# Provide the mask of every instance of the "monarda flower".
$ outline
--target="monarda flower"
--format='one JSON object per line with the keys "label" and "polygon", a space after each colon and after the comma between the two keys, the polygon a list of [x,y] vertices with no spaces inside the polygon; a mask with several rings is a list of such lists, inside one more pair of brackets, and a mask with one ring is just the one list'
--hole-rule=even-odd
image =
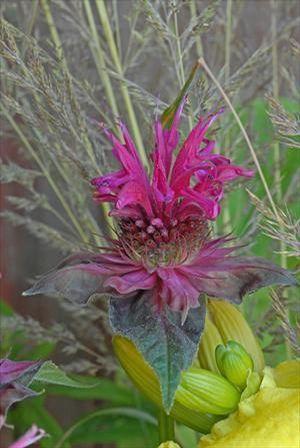
{"label": "monarda flower", "polygon": [[110,202],[113,206],[110,213],[116,220],[117,239],[113,240],[110,248],[101,253],[82,252],[71,256],[43,277],[28,291],[26,295],[42,293],[70,299],[78,303],[86,303],[93,295],[105,294],[113,297],[110,302],[110,321],[114,331],[128,337],[134,342],[157,373],[162,385],[165,408],[170,409],[180,377],[180,371],[190,365],[196,352],[204,321],[205,305],[203,294],[239,302],[244,294],[272,284],[294,284],[294,279],[290,273],[261,258],[249,257],[238,257],[233,254],[234,248],[225,246],[229,238],[209,239],[209,223],[219,215],[225,184],[239,177],[252,177],[252,171],[232,164],[230,160],[214,151],[215,141],[206,138],[207,131],[220,112],[200,119],[175,156],[179,142],[179,124],[184,104],[184,100],[177,109],[170,127],[164,128],[159,120],[154,125],[155,148],[151,155],[152,165],[151,175],[146,172],[133,141],[125,125],[119,124],[123,137],[123,141],[118,140],[108,129],[102,126],[103,130],[113,147],[113,153],[121,167],[116,171],[93,179],[94,197],[97,202]]}
{"label": "monarda flower", "polygon": [[39,428],[35,425],[31,425],[33,426],[22,436],[16,441],[7,448],[24,448],[29,446],[35,443],[41,439],[46,436],[46,434],[44,430]]}
{"label": "monarda flower", "polygon": [[42,362],[36,361],[15,361],[5,358],[0,360],[0,429],[5,423],[8,410],[15,403],[21,401],[29,397],[37,396],[37,393],[28,387],[41,367]]}

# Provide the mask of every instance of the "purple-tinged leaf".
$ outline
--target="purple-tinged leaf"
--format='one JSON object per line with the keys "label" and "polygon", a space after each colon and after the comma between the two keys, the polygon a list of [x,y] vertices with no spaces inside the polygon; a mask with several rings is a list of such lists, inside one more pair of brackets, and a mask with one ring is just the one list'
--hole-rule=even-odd
{"label": "purple-tinged leaf", "polygon": [[2,424],[5,422],[7,411],[13,403],[20,401],[29,397],[37,395],[37,393],[28,388],[37,373],[42,366],[42,362],[22,361],[12,361],[8,359],[0,359],[0,420]]}
{"label": "purple-tinged leaf", "polygon": [[103,286],[105,278],[104,273],[108,271],[98,262],[101,257],[87,252],[83,252],[71,256],[62,261],[58,266],[42,276],[32,287],[22,294],[25,296],[40,294],[44,294],[59,298],[66,298],[76,303],[81,304],[87,303],[91,297],[97,294],[101,295],[110,292],[110,289]]}
{"label": "purple-tinged leaf", "polygon": [[288,286],[297,285],[297,281],[291,272],[276,265],[262,258],[256,257],[229,257],[214,262],[213,258],[208,260],[202,267],[200,263],[191,267],[183,268],[186,274],[190,272],[194,282],[199,285],[200,289],[207,294],[211,296],[226,299],[239,304],[245,294],[254,292],[259,289],[267,286],[276,285],[284,285]]}

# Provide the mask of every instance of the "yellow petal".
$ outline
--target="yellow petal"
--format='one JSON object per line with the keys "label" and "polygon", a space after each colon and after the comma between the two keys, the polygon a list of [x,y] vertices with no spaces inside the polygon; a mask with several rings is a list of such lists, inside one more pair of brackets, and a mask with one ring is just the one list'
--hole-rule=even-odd
{"label": "yellow petal", "polygon": [[200,441],[199,448],[299,448],[299,411],[300,389],[288,389],[276,387],[274,380],[272,378],[272,369],[266,367],[264,379],[261,385],[261,389],[254,395],[240,402],[238,410],[227,418],[215,424],[210,435],[203,436]]}
{"label": "yellow petal", "polygon": [[[251,356],[254,362],[254,370],[261,373],[265,365],[263,353],[255,336],[246,320],[240,311],[233,305],[226,301],[213,299],[209,299],[207,302],[207,308],[209,315],[209,317],[217,329],[224,343],[228,342],[230,340],[240,343]],[[202,344],[202,339],[200,344]]]}
{"label": "yellow petal", "polygon": [[213,372],[220,373],[216,362],[215,355],[215,351],[216,347],[224,342],[217,328],[207,313],[205,320],[205,328],[201,338],[198,354],[199,363],[202,368],[213,371]]}
{"label": "yellow petal", "polygon": [[300,388],[300,360],[291,360],[283,362],[277,366],[274,370],[274,375],[276,383],[278,387],[291,388]]}
{"label": "yellow petal", "polygon": [[180,448],[180,446],[176,443],[172,441],[166,441],[168,442],[161,443],[158,448]]}
{"label": "yellow petal", "polygon": [[[121,336],[115,336],[113,339],[114,350],[122,366],[130,378],[136,386],[142,393],[159,407],[162,408],[161,390],[158,378],[153,370],[144,360],[142,356],[131,341]],[[174,419],[199,432],[208,433],[215,422],[221,418],[218,416],[195,411],[186,407],[175,399],[174,404],[170,412],[170,414]]]}

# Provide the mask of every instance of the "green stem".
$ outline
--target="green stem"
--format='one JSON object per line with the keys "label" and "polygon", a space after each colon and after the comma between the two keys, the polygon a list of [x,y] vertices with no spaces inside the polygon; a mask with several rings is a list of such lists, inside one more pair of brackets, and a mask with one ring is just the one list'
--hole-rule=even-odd
{"label": "green stem", "polygon": [[64,67],[65,68],[67,68],[66,61],[64,57],[62,44],[59,37],[55,24],[48,1],[49,0],[41,0],[41,4],[44,11],[45,16],[49,29],[51,37],[55,46],[55,50],[58,58],[61,63]]}
{"label": "green stem", "polygon": [[[228,85],[230,77],[231,50],[232,26],[232,0],[227,0],[226,11],[226,23],[225,46],[225,85]],[[231,231],[231,219],[229,205],[227,202],[223,208],[223,219],[224,233],[227,234]],[[228,147],[229,149],[230,140],[229,133],[225,131],[226,132],[224,140],[224,151],[226,156],[229,157],[229,152]]]}
{"label": "green stem", "polygon": [[[95,0],[96,7],[99,15],[100,20],[102,24],[103,30],[111,55],[114,64],[117,72],[121,79],[124,75],[123,70],[118,50],[115,41],[108,16],[104,0]],[[121,91],[128,114],[130,123],[140,156],[143,163],[145,167],[148,167],[148,161],[143,142],[136,117],[132,102],[126,85],[122,79],[121,81]]]}
{"label": "green stem", "polygon": [[[279,90],[278,67],[278,51],[276,38],[277,30],[277,18],[276,14],[277,10],[276,0],[272,0],[271,5],[271,15],[272,45],[272,63],[273,75],[272,79],[273,89],[273,94],[274,98],[278,101],[279,97]],[[279,142],[274,142],[273,146],[274,152],[274,172],[275,192],[277,201],[279,204],[282,200],[281,173],[280,167],[281,163],[280,158],[280,149]],[[285,254],[286,246],[284,241],[280,241],[281,263],[282,267],[287,268],[287,258]]]}
{"label": "green stem", "polygon": [[[199,57],[203,56],[203,47],[200,32],[196,37],[196,48],[198,56]],[[192,19],[197,16],[197,9],[196,0],[191,0],[190,3],[190,7],[191,17]]]}
{"label": "green stem", "polygon": [[168,441],[174,441],[175,435],[174,423],[174,419],[165,413],[164,410],[160,409],[158,415],[158,423],[159,439],[159,443],[162,443]]}
{"label": "green stem", "polygon": [[[49,29],[51,36],[55,46],[57,56],[62,65],[63,69],[65,70],[69,77],[70,81],[72,80],[71,74],[70,74],[65,56],[64,55],[62,43],[57,30],[55,24],[49,4],[47,0],[41,0],[41,3]],[[85,146],[86,151],[93,164],[96,165],[96,160],[91,142],[90,141],[86,129],[82,129],[82,135]],[[104,203],[105,204],[101,204],[106,223],[110,224],[111,221],[108,215],[110,209],[108,205]],[[111,228],[108,224],[108,232],[112,237]]]}
{"label": "green stem", "polygon": [[84,5],[90,29],[93,40],[95,46],[96,52],[95,54],[92,48],[92,42],[90,44],[95,61],[96,67],[102,83],[110,106],[115,117],[119,117],[119,113],[112,86],[108,75],[107,70],[104,54],[99,36],[97,30],[91,6],[89,0],[84,0]]}
{"label": "green stem", "polygon": [[[179,68],[178,75],[180,90],[184,86],[185,82],[185,76],[183,62],[183,57],[181,49],[180,38],[178,26],[177,10],[174,13],[174,21],[177,49],[179,64]],[[189,114],[188,119],[190,131],[193,127],[193,120],[190,114]]]}
{"label": "green stem", "polygon": [[[271,20],[272,42],[272,68],[273,74],[272,78],[273,96],[278,102],[279,96],[279,89],[278,66],[278,52],[276,36],[277,34],[277,9],[276,0],[271,0]],[[280,158],[280,147],[279,142],[275,141],[273,145],[274,155],[274,171],[275,193],[278,204],[281,203],[282,199],[281,172],[280,167],[281,163]],[[283,268],[287,268],[286,245],[284,241],[280,239],[280,255],[281,265]],[[285,334],[285,342],[287,358],[291,360],[292,352],[292,347],[289,339]],[[285,307],[286,320],[289,322],[289,311],[287,307]],[[287,297],[288,293],[286,289],[283,293],[283,297]],[[283,232],[285,230],[280,224],[280,228]]]}
{"label": "green stem", "polygon": [[199,63],[205,70],[208,75],[214,83],[220,92],[232,113],[244,137],[249,149],[260,178],[268,199],[271,207],[278,222],[280,222],[280,216],[278,212],[271,193],[264,175],[259,161],[255,151],[245,128],[242,123],[240,118],[233,106],[229,98],[222,87],[217,79],[212,72],[204,59],[205,58],[200,58]]}
{"label": "green stem", "polygon": [[18,125],[3,105],[1,107],[3,113],[19,137],[23,144],[29,152],[33,159],[34,159],[52,188],[57,197],[61,203],[66,212],[75,228],[83,241],[87,244],[88,240],[84,232],[71,209],[50,175],[40,158],[27,139]]}
{"label": "green stem", "polygon": [[142,420],[152,425],[155,425],[155,421],[152,416],[145,412],[138,410],[130,408],[122,407],[117,407],[115,408],[101,409],[85,416],[81,418],[71,426],[55,444],[55,448],[62,448],[65,446],[65,442],[68,440],[75,430],[79,428],[89,421],[89,420],[99,418],[99,422],[102,417],[124,417]]}

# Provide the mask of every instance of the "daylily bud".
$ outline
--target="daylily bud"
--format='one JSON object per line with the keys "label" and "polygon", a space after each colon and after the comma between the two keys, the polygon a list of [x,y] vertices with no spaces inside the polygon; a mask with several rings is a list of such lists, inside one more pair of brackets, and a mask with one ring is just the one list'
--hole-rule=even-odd
{"label": "daylily bud", "polygon": [[199,346],[198,357],[201,367],[214,372],[219,373],[219,370],[216,362],[215,355],[215,349],[219,344],[223,344],[223,340],[217,328],[210,318],[207,311],[205,322],[205,328],[201,338],[200,344]]}
{"label": "daylily bud", "polygon": [[253,368],[253,360],[243,347],[238,343],[234,341],[228,341],[226,345],[219,345],[216,347],[215,354],[217,364],[219,369],[223,376],[227,378],[230,382],[242,389],[246,387],[248,375],[252,372]]}
{"label": "daylily bud", "polygon": [[168,441],[166,442],[165,442],[161,444],[160,444],[158,448],[180,448],[180,446],[176,443],[172,441]]}
{"label": "daylily bud", "polygon": [[[157,376],[151,367],[144,360],[142,356],[131,341],[121,336],[115,336],[113,339],[113,344],[115,353],[124,369],[137,388],[153,402],[159,407],[162,408],[162,402],[160,385]],[[202,433],[208,433],[216,421],[220,420],[220,417],[202,412],[198,410],[197,413],[194,409],[185,406],[175,398],[175,400],[172,408],[170,414],[174,419],[195,430]]]}
{"label": "daylily bud", "polygon": [[201,412],[208,412],[219,415],[227,414],[236,409],[240,398],[240,394],[232,384],[220,375],[203,369],[192,368],[182,373],[182,380],[178,388],[175,396],[177,401],[189,408]]}
{"label": "daylily bud", "polygon": [[254,370],[261,374],[265,365],[263,353],[254,334],[246,320],[240,311],[233,305],[226,301],[213,299],[207,300],[207,313],[204,332],[200,343],[198,355],[201,367],[218,372],[219,371],[213,358],[217,345],[226,343],[230,340],[240,343],[251,357],[254,364]]}

